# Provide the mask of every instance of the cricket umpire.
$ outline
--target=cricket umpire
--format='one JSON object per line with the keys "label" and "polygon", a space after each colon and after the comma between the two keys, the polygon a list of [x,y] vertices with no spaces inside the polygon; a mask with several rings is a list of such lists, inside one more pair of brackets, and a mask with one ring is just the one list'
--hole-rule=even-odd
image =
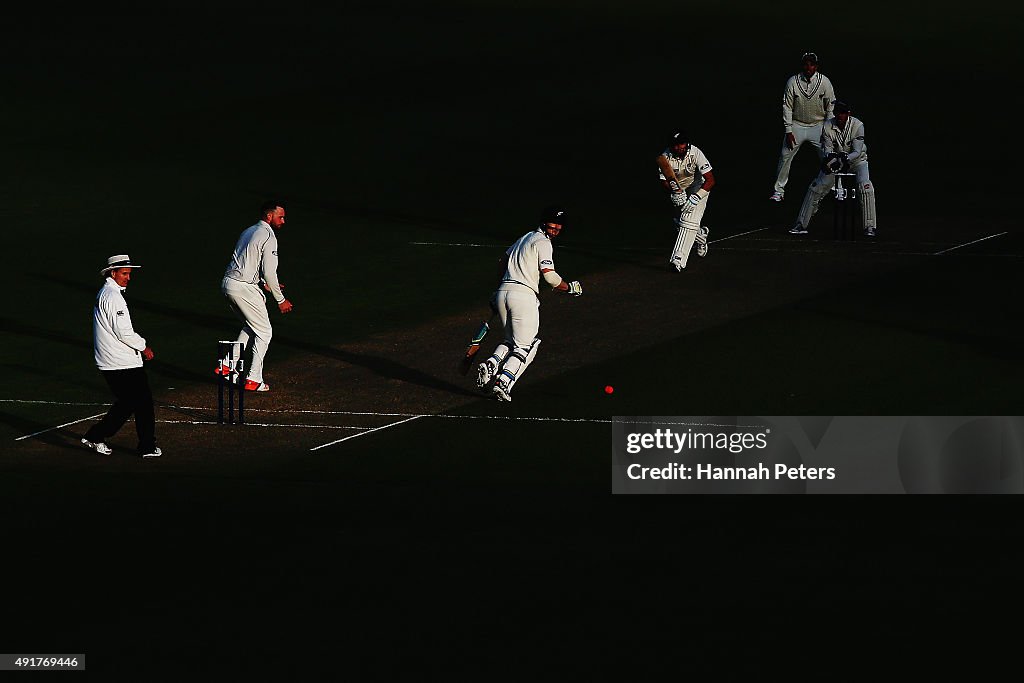
{"label": "cricket umpire", "polygon": [[138,441],[137,453],[144,458],[159,457],[163,452],[156,445],[153,400],[143,362],[153,359],[154,353],[145,339],[134,331],[126,300],[123,294],[132,276],[132,270],[141,267],[133,263],[128,255],[116,255],[109,258],[106,267],[99,273],[106,278],[97,296],[93,312],[94,351],[96,364],[115,397],[115,401],[104,417],[87,431],[82,441],[83,445],[103,455],[108,455],[113,451],[105,442],[123,426],[130,416],[134,415]]}
{"label": "cricket umpire", "polygon": [[[272,336],[272,328],[267,308],[265,291],[272,295],[282,315],[293,310],[293,304],[285,298],[277,275],[278,255],[278,243],[276,234],[285,224],[286,211],[281,201],[269,200],[260,206],[260,220],[241,233],[223,278],[221,290],[231,310],[243,324],[237,338],[247,352],[251,350],[252,358],[244,387],[246,391],[265,392],[271,390],[263,380],[264,361]],[[231,371],[222,361],[215,370],[216,375],[227,374]]]}

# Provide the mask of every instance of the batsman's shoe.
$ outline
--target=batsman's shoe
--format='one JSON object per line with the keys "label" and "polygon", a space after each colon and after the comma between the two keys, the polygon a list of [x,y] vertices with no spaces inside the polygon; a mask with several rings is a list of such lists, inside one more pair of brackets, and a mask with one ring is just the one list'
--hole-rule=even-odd
{"label": "batsman's shoe", "polygon": [[82,437],[81,442],[85,447],[103,455],[109,455],[112,453],[112,449],[106,444],[102,442],[92,442]]}
{"label": "batsman's shoe", "polygon": [[869,227],[864,230],[864,235],[867,237],[872,238],[876,237],[876,232],[874,227]]}
{"label": "batsman's shoe", "polygon": [[497,369],[496,365],[492,359],[488,359],[478,365],[477,374],[477,387],[482,390],[485,389],[493,377]]}
{"label": "batsman's shoe", "polygon": [[782,202],[784,199],[784,192],[774,191],[770,198],[771,201],[778,202]]}
{"label": "batsman's shoe", "polygon": [[681,259],[674,257],[670,259],[670,263],[676,272],[682,272],[684,269]]}
{"label": "batsman's shoe", "polygon": [[141,454],[141,458],[153,458],[162,456],[162,451],[159,447],[155,447],[152,451],[145,453]]}
{"label": "batsman's shoe", "polygon": [[800,223],[796,223],[788,232],[794,235],[804,235],[808,234],[808,230]]}
{"label": "batsman's shoe", "polygon": [[258,382],[251,380],[247,379],[244,387],[245,391],[254,392],[270,392],[270,386],[263,382]]}
{"label": "batsman's shoe", "polygon": [[494,384],[492,391],[493,395],[501,402],[511,402],[511,397],[510,392],[506,383],[500,380]]}

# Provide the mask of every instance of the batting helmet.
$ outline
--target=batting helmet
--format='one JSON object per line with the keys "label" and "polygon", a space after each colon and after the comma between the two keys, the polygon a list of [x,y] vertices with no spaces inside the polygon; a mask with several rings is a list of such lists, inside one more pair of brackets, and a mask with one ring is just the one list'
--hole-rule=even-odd
{"label": "batting helmet", "polygon": [[543,209],[541,216],[541,224],[546,224],[550,223],[559,225],[564,228],[568,223],[566,212],[564,208],[558,205],[549,205]]}
{"label": "batting helmet", "polygon": [[690,138],[688,132],[683,129],[677,129],[670,137],[669,145],[670,147],[683,144],[690,144]]}

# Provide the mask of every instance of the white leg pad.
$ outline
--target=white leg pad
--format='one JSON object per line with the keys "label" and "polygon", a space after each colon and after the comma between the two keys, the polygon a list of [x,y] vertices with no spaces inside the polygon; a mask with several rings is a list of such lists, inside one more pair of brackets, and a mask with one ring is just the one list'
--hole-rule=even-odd
{"label": "white leg pad", "polygon": [[670,260],[674,263],[678,262],[681,268],[685,268],[687,263],[689,254],[700,231],[700,225],[687,220],[683,220],[679,228],[676,241],[674,246]]}

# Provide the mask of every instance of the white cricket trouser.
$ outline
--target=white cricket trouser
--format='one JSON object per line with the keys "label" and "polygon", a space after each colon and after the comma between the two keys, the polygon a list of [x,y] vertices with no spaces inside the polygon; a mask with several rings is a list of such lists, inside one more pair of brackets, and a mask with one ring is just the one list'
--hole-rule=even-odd
{"label": "white cricket trouser", "polygon": [[[856,181],[859,201],[862,215],[863,230],[876,229],[874,185],[870,180],[868,161],[854,163],[850,170],[856,174]],[[798,218],[801,225],[808,227],[811,220],[818,210],[822,199],[831,191],[835,184],[836,175],[819,173],[809,187],[802,204]]]}
{"label": "white cricket trouser", "polygon": [[505,352],[500,372],[505,375],[510,386],[518,379],[533,359],[531,352],[539,330],[539,300],[536,294],[528,288],[517,286],[513,289],[498,290],[495,299],[498,314],[505,331],[504,346],[508,347],[510,352]]}
{"label": "white cricket trouser", "polygon": [[678,229],[677,238],[670,257],[670,262],[679,262],[681,267],[685,269],[689,254],[697,237],[700,227],[703,214],[710,198],[710,193],[684,217],[674,219]]}
{"label": "white cricket trouser", "polygon": [[264,359],[272,337],[272,329],[266,305],[266,297],[260,285],[247,284],[225,277],[222,282],[222,291],[228,302],[229,307],[242,322],[243,326],[236,340],[243,344],[243,351],[251,346],[252,358],[247,375],[248,379],[257,382],[263,382],[263,373]]}
{"label": "white cricket trouser", "polygon": [[797,152],[804,143],[809,142],[817,149],[819,161],[823,161],[823,153],[820,140],[823,129],[823,122],[813,125],[807,125],[794,122],[792,131],[795,138],[795,144],[793,148],[789,148],[784,137],[783,145],[778,163],[777,176],[774,187],[776,192],[784,192],[789,176],[792,161]]}

